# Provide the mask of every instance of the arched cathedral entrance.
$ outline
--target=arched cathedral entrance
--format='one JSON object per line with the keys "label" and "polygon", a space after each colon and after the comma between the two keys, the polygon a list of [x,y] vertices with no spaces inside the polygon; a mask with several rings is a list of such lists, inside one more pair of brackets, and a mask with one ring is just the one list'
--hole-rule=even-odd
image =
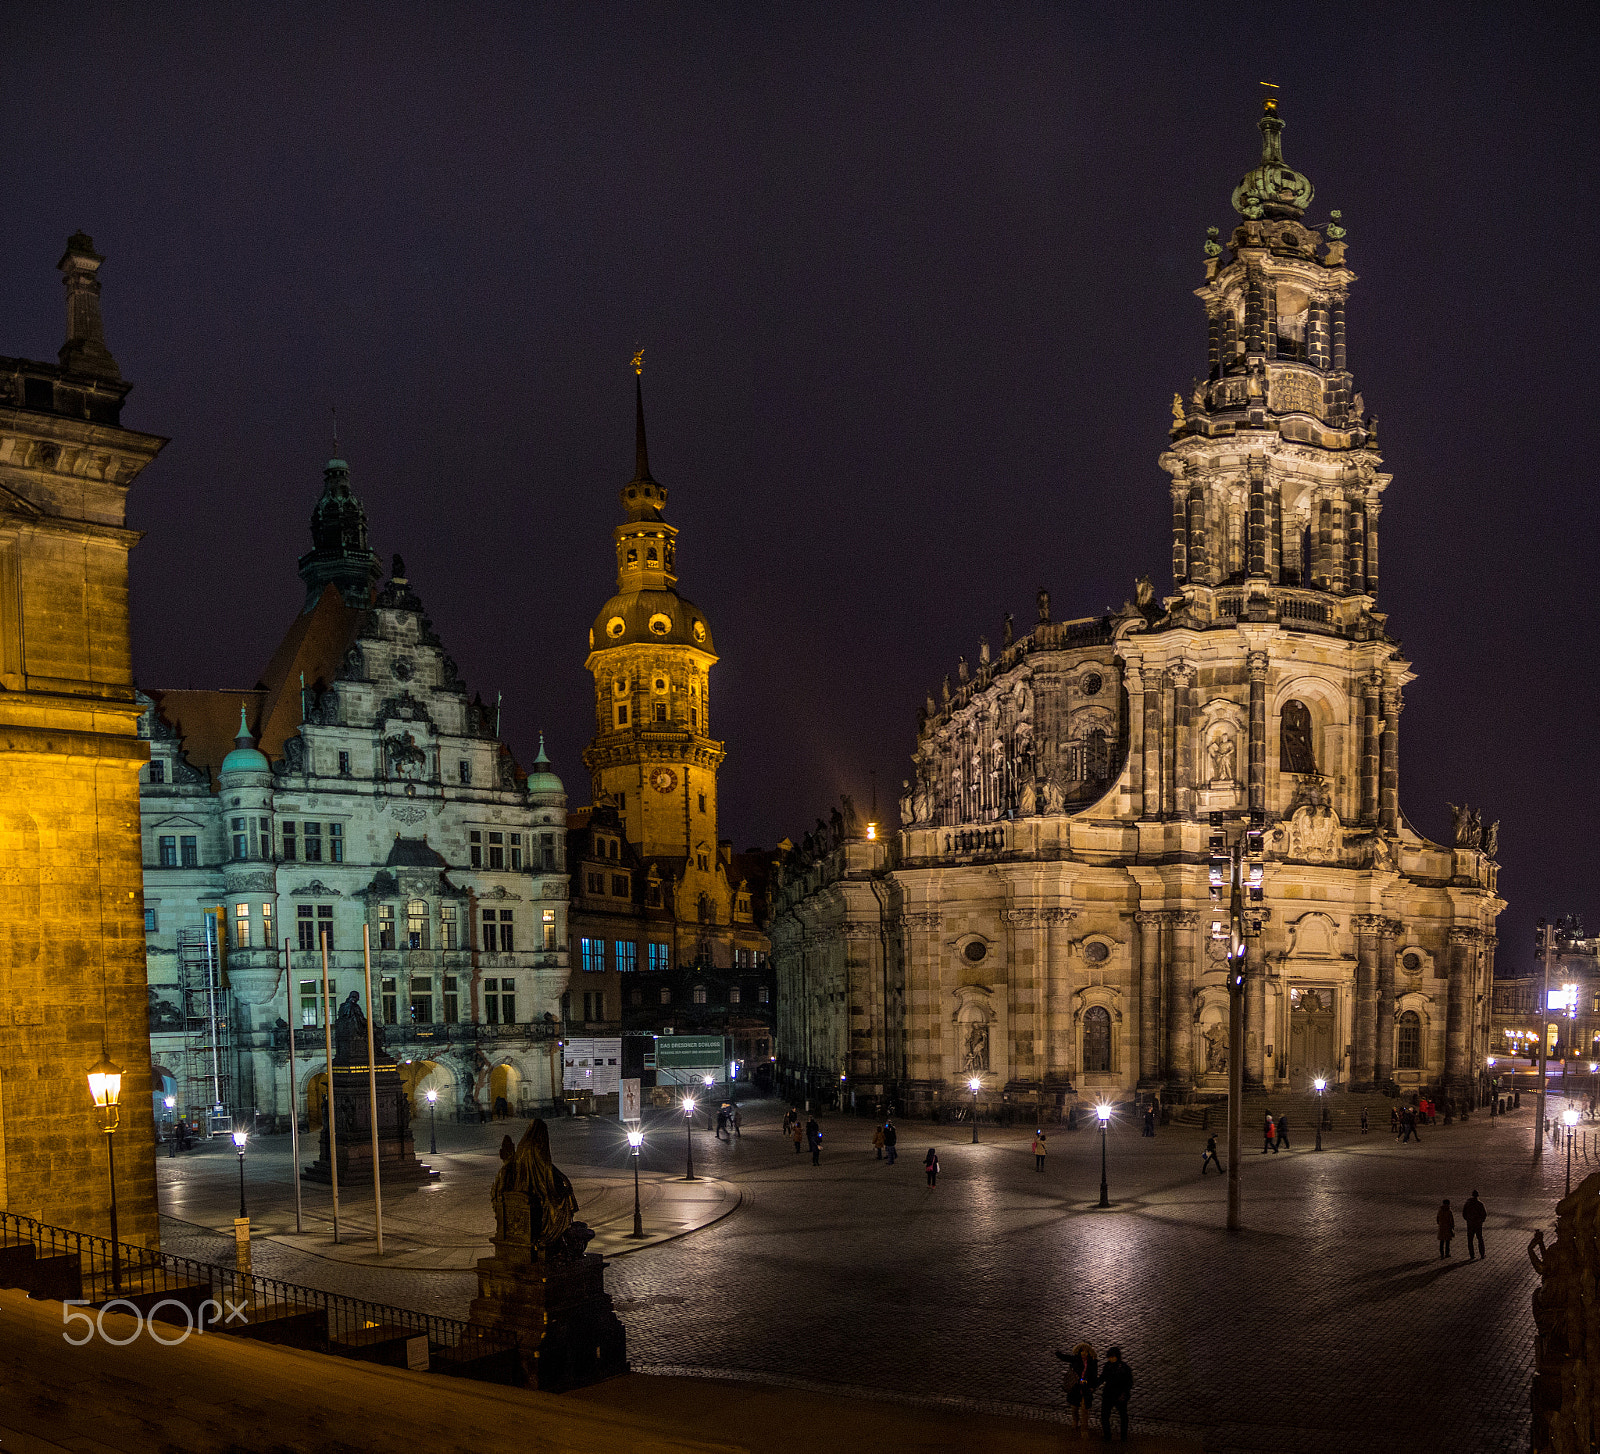
{"label": "arched cathedral entrance", "polygon": [[1293,1090],[1309,1090],[1317,1077],[1325,1077],[1331,1086],[1337,1079],[1335,992],[1330,988],[1297,988],[1290,991],[1289,1082]]}

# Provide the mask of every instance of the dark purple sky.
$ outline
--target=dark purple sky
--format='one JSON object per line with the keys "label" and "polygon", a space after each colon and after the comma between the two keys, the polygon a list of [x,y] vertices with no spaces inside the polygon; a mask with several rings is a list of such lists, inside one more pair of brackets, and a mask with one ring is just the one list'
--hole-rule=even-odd
{"label": "dark purple sky", "polygon": [[397,549],[471,686],[505,694],[506,732],[526,763],[541,726],[576,806],[588,800],[579,754],[593,727],[585,632],[614,583],[609,533],[632,462],[630,352],[643,344],[654,473],[670,488],[684,592],[709,614],[723,658],[713,680],[716,729],[728,742],[721,826],[740,848],[803,830],[843,790],[891,815],[923,694],[1011,610],[1025,627],[1039,583],[1051,587],[1058,619],[1119,605],[1139,572],[1169,581],[1164,447],[1171,395],[1205,368],[1201,244],[1257,153],[1258,80],[1281,83],[1286,157],[1317,185],[1313,219],[1342,208],[1356,271],[1349,354],[1394,475],[1384,516],[1382,600],[1416,670],[1401,736],[1402,805],[1421,831],[1446,836],[1450,798],[1502,819],[1502,965],[1523,964],[1539,913],[1600,912],[1594,889],[1596,472],[1587,435],[1597,411],[1595,32],[1589,9],[1377,6],[1235,12],[1178,6],[414,6],[53,6],[14,11],[0,59],[7,201],[0,210],[0,352],[54,359],[64,315],[55,259],[80,226],[105,254],[107,340],[136,388],[125,421],[174,440],[133,491],[135,650],[142,685],[248,686],[301,601],[295,569],[327,454],[330,402],[384,561]]}

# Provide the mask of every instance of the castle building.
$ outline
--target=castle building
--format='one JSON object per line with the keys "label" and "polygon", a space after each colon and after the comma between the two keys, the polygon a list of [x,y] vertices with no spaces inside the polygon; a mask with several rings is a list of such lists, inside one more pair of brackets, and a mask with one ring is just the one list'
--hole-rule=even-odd
{"label": "castle building", "polygon": [[[149,691],[140,698],[151,758],[140,788],[148,992],[157,1103],[203,1127],[214,1112],[286,1125],[290,1111],[317,1125],[325,1087],[321,946],[327,945],[333,1005],[357,991],[365,1003],[363,930],[370,938],[374,1019],[410,1093],[436,1089],[440,1114],[475,1116],[503,1098],[513,1112],[560,1098],[557,1012],[567,976],[566,794],[541,750],[525,775],[500,737],[498,711],[469,694],[398,558],[380,590],[381,572],[345,460],[333,458],[311,518],[312,549],[298,561],[305,601],[260,677],[247,689]],[[289,1027],[294,1026],[295,1083],[289,1086]]]}
{"label": "castle building", "polygon": [[676,529],[665,517],[667,491],[650,473],[640,380],[636,375],[636,462],[634,475],[619,492],[624,519],[614,530],[617,590],[600,609],[589,632],[586,666],[594,678],[596,729],[582,759],[591,774],[593,804],[571,814],[568,851],[572,868],[571,973],[564,1013],[574,1032],[593,1035],[627,1034],[641,1043],[624,1046],[624,1074],[639,1074],[647,1068],[644,1040],[690,1022],[703,1033],[718,1029],[749,1048],[749,1060],[770,1054],[772,1003],[765,922],[766,862],[759,852],[739,854],[718,835],[717,774],[725,756],[724,744],[711,735],[710,680],[717,658],[709,621],[677,588]]}
{"label": "castle building", "polygon": [[[108,1144],[116,1160],[117,1231],[122,1239],[155,1246],[158,1234],[140,925],[138,774],[147,754],[138,739],[129,627],[128,554],[140,535],[126,526],[127,491],[167,441],[122,426],[121,409],[131,389],[104,341],[98,273],[104,261],[81,231],[70,238],[59,264],[67,294],[67,335],[56,364],[0,357],[0,1024],[0,1209],[106,1236],[112,1220]],[[91,1099],[87,1073],[107,1056],[122,1069],[120,1128],[108,1139]]]}
{"label": "castle building", "polygon": [[1354,280],[1339,212],[1315,227],[1306,221],[1313,186],[1281,157],[1282,122],[1271,99],[1261,120],[1262,158],[1232,193],[1239,221],[1225,247],[1211,229],[1200,288],[1209,344],[1206,376],[1175,408],[1160,466],[1170,479],[1172,593],[1160,599],[1142,577],[1133,602],[1106,616],[1055,622],[1043,591],[1034,629],[966,661],[923,710],[898,833],[879,841],[843,834],[790,855],[774,893],[773,936],[781,1005],[779,1079],[797,1087],[838,1086],[927,1108],[979,1081],[982,1095],[1051,1113],[1075,1098],[1222,1095],[1227,1085],[1226,917],[1211,894],[1212,849],[1258,829],[1263,870],[1247,926],[1244,1084],[1255,1091],[1306,1088],[1319,1076],[1337,1088],[1441,1086],[1457,1097],[1478,1092],[1487,1044],[1498,898],[1495,829],[1462,808],[1450,846],[1424,839],[1399,809],[1402,691],[1415,678],[1378,604],[1380,519],[1388,475],[1347,355],[1346,308]]}
{"label": "castle building", "polygon": [[1545,1037],[1548,1060],[1580,1062],[1586,1075],[1590,1062],[1600,1064],[1600,936],[1588,934],[1577,915],[1559,917],[1549,929],[1553,939],[1553,953],[1549,973],[1549,1001],[1541,1007],[1546,990],[1541,946],[1530,973],[1498,976],[1493,986],[1491,1056],[1538,1057],[1540,1033]]}

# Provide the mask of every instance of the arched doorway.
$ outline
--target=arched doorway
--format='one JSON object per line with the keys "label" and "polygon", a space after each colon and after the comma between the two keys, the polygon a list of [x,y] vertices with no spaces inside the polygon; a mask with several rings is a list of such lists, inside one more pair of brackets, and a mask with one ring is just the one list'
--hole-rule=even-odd
{"label": "arched doorway", "polygon": [[437,1092],[437,1113],[447,1119],[455,1119],[457,1114],[457,1095],[455,1079],[446,1067],[432,1060],[418,1060],[401,1063],[398,1068],[401,1081],[410,1102],[413,1120],[425,1119],[429,1113],[428,1091]]}
{"label": "arched doorway", "polygon": [[519,1114],[519,1093],[524,1079],[514,1065],[503,1063],[493,1067],[490,1074],[486,1108],[492,1116]]}
{"label": "arched doorway", "polygon": [[1332,1084],[1336,1078],[1334,991],[1330,989],[1295,988],[1290,991],[1290,1035],[1289,1076],[1291,1089],[1306,1089],[1319,1077],[1325,1078]]}
{"label": "arched doorway", "polygon": [[306,1126],[310,1131],[319,1131],[324,1117],[323,1107],[327,1092],[327,1071],[315,1072],[305,1083]]}
{"label": "arched doorway", "polygon": [[151,1070],[151,1081],[154,1119],[161,1136],[165,1138],[176,1121],[179,1111],[177,1103],[177,1089],[175,1077],[164,1066],[153,1064]]}

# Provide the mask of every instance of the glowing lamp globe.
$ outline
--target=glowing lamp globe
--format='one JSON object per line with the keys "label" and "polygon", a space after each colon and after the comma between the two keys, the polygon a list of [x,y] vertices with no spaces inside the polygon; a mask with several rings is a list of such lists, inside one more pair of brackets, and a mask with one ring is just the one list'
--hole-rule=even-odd
{"label": "glowing lamp globe", "polygon": [[1104,1126],[1108,1121],[1111,1114],[1111,1105],[1103,1103],[1096,1106],[1096,1114],[1101,1125]]}
{"label": "glowing lamp globe", "polygon": [[104,1052],[102,1058],[88,1073],[89,1086],[95,1106],[102,1109],[114,1108],[118,1105],[123,1071]]}

